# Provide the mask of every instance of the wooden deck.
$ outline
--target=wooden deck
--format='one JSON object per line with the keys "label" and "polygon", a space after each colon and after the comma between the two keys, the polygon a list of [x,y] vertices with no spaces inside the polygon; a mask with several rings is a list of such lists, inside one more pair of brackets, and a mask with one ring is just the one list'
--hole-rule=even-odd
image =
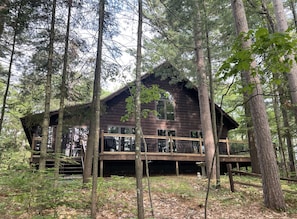
{"label": "wooden deck", "polygon": [[[152,160],[173,161],[187,161],[204,162],[205,160],[205,155],[203,154],[181,153],[149,152],[148,151],[146,155],[148,160]],[[99,160],[135,160],[135,152],[107,152],[105,151],[99,155]],[[250,162],[250,158],[249,156],[241,155],[220,155],[220,162],[229,162],[233,163],[242,162]],[[142,152],[142,160],[145,160],[145,154],[146,153]]]}
{"label": "wooden deck", "polygon": [[[197,169],[197,164],[201,164],[204,165],[205,159],[205,155],[203,149],[203,139],[199,138],[176,137],[172,136],[144,136],[144,137],[148,143],[145,148],[149,148],[149,152],[141,152],[141,157],[143,161],[147,160],[156,163],[162,163],[160,169],[164,165],[175,163],[176,174],[179,175],[179,166],[185,163],[191,163],[192,167]],[[121,168],[119,162],[123,164],[129,163],[130,167],[135,159],[135,153],[132,147],[128,148],[131,151],[125,151],[125,147],[120,147],[119,144],[120,140],[117,140],[117,147],[107,148],[104,145],[104,141],[105,137],[111,137],[115,139],[120,139],[127,138],[132,139],[136,135],[128,134],[115,134],[105,133],[101,132],[100,151],[98,160],[100,168],[100,176],[103,176],[104,170],[114,165],[118,165],[119,169]],[[221,167],[225,168],[227,163],[230,163],[237,167],[242,166],[250,166],[250,159],[249,155],[235,155],[230,153],[230,143],[242,143],[244,142],[232,141],[225,139],[221,139],[220,142],[224,145],[225,153],[220,155],[220,159]],[[66,156],[66,160],[73,160],[81,164],[81,171],[83,171],[83,163],[85,150],[82,146],[78,153],[72,153],[71,151]],[[163,139],[167,142],[170,142],[165,151],[161,150],[154,142],[159,139]],[[191,150],[185,150],[184,148],[191,148],[192,142],[199,142],[197,151]],[[38,165],[39,159],[39,155],[32,155],[31,162]],[[52,165],[54,161],[53,156],[51,156],[46,160]],[[36,138],[36,140],[40,141],[40,138]],[[67,161],[64,161],[65,165],[67,165]],[[175,143],[174,147],[171,142]],[[153,138],[153,141],[149,140]],[[184,151],[188,151],[185,154]]]}
{"label": "wooden deck", "polygon": [[[147,152],[146,155],[142,151],[142,160],[145,161],[146,157],[149,162],[162,162],[162,164],[168,164],[173,165],[174,171],[176,175],[179,175],[181,170],[180,166],[184,163],[191,163],[191,169],[198,169],[197,164],[202,172],[206,171],[201,169],[204,169],[205,155],[203,154],[176,153]],[[100,169],[99,174],[102,178],[106,173],[106,169],[110,169],[110,165],[111,167],[118,166],[118,170],[121,169],[121,165],[128,163],[133,168],[133,162],[135,159],[135,152],[104,152],[99,154],[99,160],[98,160]],[[235,167],[246,166],[250,166],[250,157],[241,155],[220,155],[221,169],[223,173],[227,171],[227,164],[231,164]],[[76,162],[76,164],[67,163],[67,161],[62,163],[60,170],[61,173],[66,174],[81,174],[83,170],[82,159],[80,156],[66,158]],[[33,163],[38,164],[40,156],[38,155],[33,155],[31,161]],[[47,158],[48,167],[53,167],[54,162],[54,158]],[[124,167],[123,170],[119,171],[121,174],[125,174]],[[188,171],[195,172],[194,170]],[[162,167],[160,165],[160,170]]]}
{"label": "wooden deck", "polygon": [[[193,166],[199,165],[202,172],[205,172],[204,165],[205,159],[205,155],[203,154],[176,153],[147,152],[146,155],[143,151],[141,157],[143,161],[147,160],[151,162],[152,161],[156,162],[160,161],[165,162],[175,162],[175,172],[178,176],[180,172],[179,167],[181,163],[192,163],[192,167]],[[135,152],[104,152],[99,154],[100,170],[100,176],[103,176],[105,165],[105,161],[117,162],[120,161],[135,161]],[[244,166],[250,166],[250,157],[241,155],[220,155],[220,160],[222,172],[225,172],[227,167],[226,164],[232,164],[237,167]]]}
{"label": "wooden deck", "polygon": [[[146,156],[149,161],[180,161],[201,162],[205,162],[205,155],[203,154],[199,154],[177,153],[167,153],[151,152],[147,152]],[[135,160],[135,152],[105,152],[99,154],[99,161],[119,161],[119,160],[123,161],[128,160],[126,161],[131,161]],[[241,155],[220,155],[220,162],[229,163],[248,163],[250,162],[250,158],[249,156]],[[33,163],[37,163],[39,160],[40,156],[38,155],[32,155],[31,159]],[[81,160],[81,156],[76,156],[78,157],[70,157],[67,159],[71,159],[75,161],[80,160]],[[144,162],[145,158],[145,154],[146,153],[142,152],[142,159]],[[50,161],[54,161],[54,158],[49,158],[46,160]]]}

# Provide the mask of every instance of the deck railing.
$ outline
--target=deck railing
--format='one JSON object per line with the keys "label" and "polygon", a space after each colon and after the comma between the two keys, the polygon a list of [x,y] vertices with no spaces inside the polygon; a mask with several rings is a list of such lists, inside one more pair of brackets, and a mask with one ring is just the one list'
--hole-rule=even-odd
{"label": "deck railing", "polygon": [[[182,153],[193,153],[204,154],[203,138],[184,137],[172,136],[142,135],[142,146],[144,146],[144,140],[146,143],[148,152],[159,152]],[[125,147],[126,139],[134,139],[136,134],[126,134],[108,133],[104,133],[102,130],[101,135],[100,152],[109,151],[133,151],[133,143],[128,146],[130,147]],[[219,142],[222,154],[229,155],[233,154],[246,153],[249,151],[245,150],[236,150],[238,151],[231,150],[231,145],[234,144],[246,145],[246,149],[248,144],[246,141],[236,140],[231,140],[227,138],[225,139],[220,139]],[[157,142],[161,140],[165,141],[167,147],[163,150],[161,150]],[[105,145],[113,142],[107,142],[107,137],[112,141],[114,140],[112,148]],[[230,152],[234,151],[234,153]]]}
{"label": "deck railing", "polygon": [[[147,152],[157,152],[178,153],[187,153],[204,154],[203,138],[184,137],[172,136],[145,135],[144,135],[142,139],[142,151],[144,151],[144,145],[147,145]],[[126,134],[108,133],[104,133],[104,131],[101,131],[100,138],[99,152],[102,153],[109,151],[116,151],[121,152],[126,151],[134,151],[135,149],[134,141],[135,137],[135,134]],[[248,150],[243,150],[247,148],[247,141],[235,140],[231,140],[227,138],[219,140],[220,148],[220,154],[227,155],[237,155],[243,153],[247,154]],[[83,156],[85,151],[85,145],[81,145],[77,148],[64,149],[65,156],[74,157]],[[33,151],[38,151],[40,146],[41,140],[41,136],[33,137],[32,148]],[[231,145],[237,144],[241,145],[240,149],[236,151]]]}

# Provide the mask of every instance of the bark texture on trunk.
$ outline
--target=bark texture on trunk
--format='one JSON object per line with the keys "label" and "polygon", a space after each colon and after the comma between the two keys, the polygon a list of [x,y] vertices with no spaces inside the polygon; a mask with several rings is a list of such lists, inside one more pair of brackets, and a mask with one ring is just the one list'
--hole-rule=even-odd
{"label": "bark texture on trunk", "polygon": [[143,187],[142,183],[143,173],[143,167],[141,157],[141,102],[140,98],[141,88],[141,71],[142,53],[141,55],[142,39],[142,0],[138,0],[138,26],[137,39],[136,74],[136,83],[135,106],[135,123],[136,121],[135,128],[135,164],[136,180],[137,202],[137,213],[139,219],[144,219],[143,191]]}
{"label": "bark texture on trunk", "polygon": [[[253,127],[252,122],[248,122],[247,125],[247,129],[248,141],[250,153],[251,161],[252,172],[260,174],[261,173],[260,166],[258,158],[257,147],[255,140]],[[245,115],[250,115],[250,111],[249,110],[248,114],[246,113]],[[247,112],[249,109],[248,107]]]}
{"label": "bark texture on trunk", "polygon": [[53,72],[53,56],[54,48],[55,26],[56,4],[56,0],[53,0],[52,13],[51,23],[50,38],[48,56],[48,68],[45,91],[45,107],[43,120],[42,127],[42,138],[40,150],[40,156],[39,169],[44,171],[46,164],[47,147],[48,139],[49,128],[50,112],[51,89],[51,80]]}
{"label": "bark texture on trunk", "polygon": [[58,179],[59,173],[60,162],[61,154],[62,139],[64,112],[66,93],[66,83],[67,77],[68,57],[69,38],[70,26],[71,10],[72,4],[72,0],[69,0],[68,5],[68,10],[67,23],[65,41],[65,45],[63,61],[63,65],[62,80],[61,84],[60,103],[58,119],[58,122],[56,134],[55,149],[55,178]]}
{"label": "bark texture on trunk", "polygon": [[199,104],[200,112],[200,116],[202,127],[205,151],[205,156],[207,173],[210,178],[215,179],[216,175],[216,161],[212,162],[214,158],[215,154],[215,145],[212,125],[210,105],[208,90],[207,79],[207,73],[205,65],[203,46],[203,29],[201,16],[199,6],[200,5],[196,4],[196,15],[194,23],[194,36],[195,44],[196,66],[197,70],[198,90]]}
{"label": "bark texture on trunk", "polygon": [[[289,55],[289,58],[292,62],[292,66],[290,72],[286,74],[288,81],[289,88],[293,109],[295,119],[295,123],[297,123],[297,65],[295,60],[294,55]],[[283,32],[287,31],[288,27],[288,25],[285,14],[282,1],[280,0],[273,0],[274,10],[276,18],[277,24],[277,29],[279,32]],[[292,157],[293,152],[291,147],[288,147],[289,153],[290,165],[291,171],[295,172],[295,160],[293,156]]]}
{"label": "bark texture on trunk", "polygon": [[98,181],[98,165],[99,147],[100,125],[100,113],[101,105],[100,105],[101,87],[102,62],[103,35],[104,27],[104,20],[105,0],[101,0],[99,3],[99,21],[97,47],[97,51],[96,62],[94,82],[93,107],[93,115],[91,115],[92,120],[91,121],[93,130],[92,131],[92,136],[89,136],[94,139],[92,141],[93,145],[88,145],[88,147],[91,147],[93,152],[93,174],[92,183],[91,206],[91,218],[96,219],[97,215],[98,197],[97,193]]}
{"label": "bark texture on trunk", "polygon": [[290,5],[290,9],[291,8],[294,20],[295,29],[297,29],[297,19],[295,5],[295,0],[291,0],[289,1]]}
{"label": "bark texture on trunk", "polygon": [[6,105],[9,93],[10,84],[11,82],[12,68],[15,52],[16,41],[17,33],[16,27],[15,26],[13,38],[12,47],[10,58],[8,73],[6,84],[5,93],[4,91],[2,106],[1,110],[0,123],[0,137],[1,135],[4,119],[4,117],[6,109]]}
{"label": "bark texture on trunk", "polygon": [[[262,89],[258,75],[252,75],[250,71],[246,71],[242,73],[242,74],[246,83],[253,86],[253,90],[249,97],[249,102],[254,129],[255,139],[258,151],[258,158],[260,163],[262,178],[262,186],[263,190],[264,202],[265,206],[272,209],[285,210],[285,203],[284,198],[280,184],[279,173],[271,137],[270,129],[267,116],[266,111],[264,100],[262,94]],[[231,3],[233,11],[237,33],[239,36],[242,33],[248,33],[248,27],[244,7],[242,0],[231,0]],[[242,49],[248,49],[251,45],[251,41],[242,39]],[[251,68],[255,68],[257,63],[253,62],[251,65]]]}

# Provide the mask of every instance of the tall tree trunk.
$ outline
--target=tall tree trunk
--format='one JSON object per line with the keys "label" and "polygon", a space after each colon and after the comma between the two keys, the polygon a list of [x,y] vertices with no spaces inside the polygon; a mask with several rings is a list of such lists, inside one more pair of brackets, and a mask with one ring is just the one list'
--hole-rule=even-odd
{"label": "tall tree trunk", "polygon": [[59,175],[60,160],[61,154],[61,145],[63,128],[64,108],[65,107],[66,87],[67,76],[68,58],[68,50],[69,40],[70,22],[71,14],[72,0],[68,0],[68,11],[67,24],[65,40],[65,45],[63,63],[62,81],[60,91],[61,89],[60,98],[60,105],[58,118],[58,122],[56,134],[55,149],[55,178],[57,179]]}
{"label": "tall tree trunk", "polygon": [[[209,43],[209,27],[208,20],[204,18],[205,30],[207,55],[208,67],[209,86],[210,92],[210,100],[211,118],[215,145],[216,173],[216,188],[219,189],[220,187],[220,171],[219,142],[219,138],[220,138],[223,126],[223,123],[220,124],[219,131],[217,128],[217,119],[215,110],[214,93],[214,89],[213,85],[214,85],[212,73],[211,53],[211,49]],[[204,17],[207,18],[207,12],[205,7],[205,3],[203,0],[203,5]],[[223,118],[223,115],[220,115],[219,118]]]}
{"label": "tall tree trunk", "polygon": [[142,0],[138,0],[138,22],[137,43],[136,66],[136,83],[135,106],[135,120],[136,124],[135,131],[135,163],[136,181],[137,201],[137,205],[138,219],[143,219],[144,217],[143,194],[143,187],[142,183],[143,171],[143,167],[141,157],[141,102],[140,98],[141,88],[141,68],[142,56],[141,52],[142,42],[142,15],[143,17],[142,10]]}
{"label": "tall tree trunk", "polygon": [[[251,162],[252,172],[255,173],[261,174],[261,171],[259,162],[258,157],[257,146],[255,140],[254,132],[252,123],[251,119],[248,120],[251,120],[247,122],[247,132],[249,148],[250,152]],[[249,118],[251,118],[249,106],[248,108],[244,110],[246,111],[245,116],[247,116]]]}
{"label": "tall tree trunk", "polygon": [[207,173],[209,178],[214,179],[216,176],[216,169],[215,162],[212,162],[215,155],[215,144],[214,140],[212,124],[210,106],[208,91],[207,82],[207,75],[204,58],[204,53],[202,45],[203,40],[203,35],[202,30],[204,29],[202,23],[201,15],[200,13],[199,4],[197,3],[195,8],[196,12],[196,16],[194,22],[194,34],[195,46],[196,66],[197,70],[198,90],[199,99],[200,115],[205,151],[205,156]]}
{"label": "tall tree trunk", "polygon": [[50,117],[50,111],[51,89],[51,80],[53,72],[53,54],[54,46],[55,28],[55,24],[56,4],[56,0],[53,0],[51,24],[50,37],[48,56],[47,71],[47,77],[45,91],[45,105],[43,118],[42,129],[42,139],[40,149],[40,154],[39,169],[41,170],[45,170],[46,162],[47,149],[48,137],[48,133]]}
{"label": "tall tree trunk", "polygon": [[261,0],[261,4],[262,12],[261,14],[265,17],[267,24],[268,30],[272,33],[276,32],[275,31],[275,24],[274,24],[272,16],[271,16],[267,7],[267,3],[265,2],[268,0]]}
{"label": "tall tree trunk", "polygon": [[[285,158],[283,149],[284,149],[282,137],[281,130],[280,112],[279,106],[280,107],[279,103],[279,99],[277,94],[278,93],[274,91],[274,93],[277,95],[274,95],[273,102],[274,115],[275,119],[277,132],[279,145],[279,149],[281,161],[281,166],[280,166],[284,173],[285,173],[285,177],[288,177],[288,172],[286,163],[286,159]],[[277,86],[274,86],[272,90],[271,88],[271,93],[272,91],[277,89],[273,89]]]}
{"label": "tall tree trunk", "polygon": [[[249,98],[249,96],[247,92],[244,92],[243,96],[244,100],[244,110],[246,119],[246,123],[248,142],[249,147],[251,162],[252,172],[260,174],[261,173],[259,161],[258,157],[257,146],[255,140],[253,123],[251,113],[250,106],[248,102]],[[242,82],[243,86],[249,86],[243,78],[242,74],[241,76],[242,78]]]}
{"label": "tall tree trunk", "polygon": [[[244,92],[243,96],[244,100],[244,107],[246,120],[246,124],[248,140],[251,162],[252,172],[260,174],[261,172],[258,158],[257,147],[255,140],[254,131],[250,107],[248,102],[249,100],[249,96],[248,92]],[[271,17],[267,8],[266,0],[261,0],[261,9],[258,9],[256,3],[255,5],[252,1],[248,1],[248,2],[259,14],[263,16],[263,20],[264,18],[266,20],[268,29],[272,32],[274,31],[274,26],[273,21]],[[244,87],[249,85],[245,82],[243,75],[241,75],[242,80],[242,84]]]}
{"label": "tall tree trunk", "polygon": [[6,14],[7,14],[9,10],[9,6],[10,2],[9,0],[2,0],[0,3],[0,39],[1,39],[4,29],[4,28],[6,21]]}
{"label": "tall tree trunk", "polygon": [[290,8],[291,8],[294,20],[294,24],[296,30],[297,28],[297,18],[295,5],[295,1],[293,0],[289,0]]}
{"label": "tall tree trunk", "polygon": [[[282,87],[280,86],[279,85],[280,94],[279,98],[280,98],[282,116],[283,116],[283,125],[285,130],[284,132],[284,136],[286,140],[287,147],[290,164],[289,167],[290,167],[290,171],[292,172],[296,171],[295,166],[295,161],[293,147],[291,131],[291,125],[290,125],[287,111],[285,108],[286,102],[287,100],[285,94],[284,96],[284,91]],[[284,148],[283,149],[284,151]]]}
{"label": "tall tree trunk", "polygon": [[[86,151],[84,159],[84,163],[83,178],[83,184],[90,182],[90,180],[92,173],[93,154],[94,137],[94,134],[92,130],[94,130],[94,121],[92,121],[92,116],[94,113],[94,100],[92,102],[90,115],[89,130],[89,135],[88,137]],[[93,90],[94,91],[95,91],[94,87]],[[92,95],[94,96],[94,94]],[[92,98],[94,99],[94,97]]]}
{"label": "tall tree trunk", "polygon": [[[292,139],[291,130],[292,128],[289,122],[289,120],[288,113],[286,108],[287,102],[287,93],[285,90],[283,85],[278,85],[277,88],[278,92],[278,96],[281,108],[281,112],[283,120],[283,124],[284,132],[283,136],[284,136],[286,142],[288,153],[290,163],[289,168],[290,166],[290,171],[293,172],[295,171],[295,162]],[[285,148],[280,148],[283,150],[282,151],[284,162],[286,162],[286,159],[284,151],[285,151]],[[276,80],[280,79],[279,78],[278,75],[275,76],[277,77]]]}
{"label": "tall tree trunk", "polygon": [[[93,175],[96,167],[97,169],[96,176],[98,173],[98,161],[100,129],[100,106],[101,84],[100,80],[101,78],[102,54],[103,38],[104,18],[104,14],[105,0],[99,0],[99,26],[98,33],[97,50],[96,65],[94,81],[93,90],[93,95],[91,112],[90,121],[89,135],[87,143],[87,148],[84,162],[83,183],[89,183],[92,173],[92,167],[93,169]],[[93,155],[98,156],[96,161]],[[95,149],[97,152],[96,154]],[[93,183],[94,185],[94,180]]]}
{"label": "tall tree trunk", "polygon": [[[270,33],[275,33],[275,25],[267,7],[266,0],[262,0],[262,13],[267,21],[267,25],[269,30],[270,30]],[[279,118],[280,114],[276,116],[276,121],[278,125],[277,129],[278,131],[279,140],[280,144],[279,145],[281,158],[284,163],[284,169],[287,177],[288,175],[286,161],[283,144],[282,137],[280,134],[280,125]],[[286,132],[289,131],[289,123],[286,122],[287,114],[286,110],[282,107],[282,112],[284,123],[284,127],[286,128],[285,135],[287,140],[288,150],[292,144],[291,143],[291,139],[287,138],[291,135]],[[275,96],[278,96],[279,100],[279,102],[276,97],[274,106],[279,104],[277,103],[280,102],[283,107],[285,102],[281,100],[284,99],[284,89],[279,85],[277,86],[278,94]],[[278,107],[274,107],[275,114],[279,114],[279,112]],[[277,81],[278,80],[280,75],[276,74],[275,73],[274,77]],[[294,160],[293,155],[291,156],[293,159],[293,164]],[[292,10],[294,14],[294,6]],[[294,165],[293,166],[293,172],[294,170]]]}
{"label": "tall tree trunk", "polygon": [[98,201],[97,194],[98,166],[99,142],[100,132],[100,112],[101,106],[100,108],[101,85],[102,63],[102,56],[103,40],[104,20],[105,0],[99,0],[99,28],[98,32],[97,53],[96,61],[95,76],[94,83],[93,108],[93,115],[91,115],[92,120],[90,122],[95,124],[91,126],[94,130],[90,130],[90,135],[89,137],[94,139],[93,141],[93,145],[88,145],[88,149],[89,147],[93,148],[93,173],[92,184],[91,207],[91,218],[96,219],[97,213],[97,205]]}
{"label": "tall tree trunk", "polygon": [[[244,71],[242,74],[247,85],[248,84],[254,86],[253,90],[249,97],[250,97],[249,101],[253,124],[254,124],[254,131],[258,152],[258,158],[260,163],[262,179],[262,186],[263,190],[264,202],[265,206],[272,209],[283,210],[286,208],[284,198],[281,187],[280,183],[278,167],[277,165],[269,127],[269,125],[264,102],[263,97],[262,89],[259,77],[256,75],[252,75],[250,71]],[[248,33],[248,26],[245,13],[244,6],[242,0],[231,0],[231,3],[236,26],[237,34]],[[251,41],[249,40],[242,39],[242,49],[249,49],[251,45]],[[251,68],[255,69],[257,63],[253,62],[251,65]]]}
{"label": "tall tree trunk", "polygon": [[12,69],[13,61],[15,53],[16,40],[17,34],[17,30],[15,26],[14,28],[14,33],[13,38],[12,47],[9,64],[8,74],[6,84],[6,88],[3,96],[3,100],[1,112],[0,123],[0,137],[1,135],[1,134],[4,118],[6,107],[6,105],[8,97],[9,89],[11,81]]}
{"label": "tall tree trunk", "polygon": [[[285,75],[287,75],[290,93],[293,109],[295,119],[295,123],[297,123],[297,65],[295,59],[293,55],[290,55],[289,58],[290,58],[292,62],[292,66],[290,72]],[[280,0],[273,0],[274,9],[277,22],[277,28],[279,32],[285,32],[288,28],[287,20],[286,19],[282,1]],[[289,165],[292,167],[293,173],[295,170],[294,157],[290,156],[289,155],[290,162],[294,165]]]}

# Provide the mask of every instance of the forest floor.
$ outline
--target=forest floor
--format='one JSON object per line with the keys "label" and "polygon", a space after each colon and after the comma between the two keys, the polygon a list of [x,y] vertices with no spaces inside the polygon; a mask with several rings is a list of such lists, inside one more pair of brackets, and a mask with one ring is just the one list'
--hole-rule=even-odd
{"label": "forest floor", "polygon": [[[183,218],[194,219],[204,218],[205,214],[205,198],[207,189],[207,180],[191,176],[182,176],[176,177],[170,176],[162,177],[152,178],[151,187],[153,211],[154,217],[150,209],[150,205],[149,196],[147,190],[144,196],[145,206],[145,212],[146,218],[179,219]],[[207,218],[212,218],[216,219],[221,218],[231,219],[244,218],[297,218],[297,201],[287,197],[288,212],[278,212],[272,211],[264,207],[261,189],[242,186],[236,186],[236,193],[230,192],[227,177],[222,177],[222,187],[220,190],[210,189],[207,212]],[[109,197],[110,202],[105,204],[100,208],[98,218],[135,218],[136,213],[135,206],[135,202],[130,200],[135,200],[135,192],[132,190],[128,191],[126,190],[114,193],[113,188],[108,194],[114,194]],[[143,181],[146,188],[147,183]],[[248,181],[253,180],[248,178]]]}
{"label": "forest floor", "polygon": [[[205,200],[207,189],[207,179],[191,175],[183,175],[179,176],[156,176],[150,178],[152,202],[152,211],[150,205],[147,179],[143,178],[145,218],[167,219],[194,219],[205,218]],[[42,199],[32,191],[26,195],[18,198],[13,198],[6,194],[4,184],[0,184],[0,218],[90,218],[90,201],[90,188],[81,188],[81,179],[69,179],[67,180],[61,180],[60,186],[64,193],[60,196],[55,198],[56,204],[44,201],[44,204],[36,203],[36,198]],[[287,206],[287,212],[275,212],[264,207],[263,202],[262,192],[260,188],[239,185],[235,185],[236,192],[232,193],[229,188],[229,182],[227,176],[222,176],[221,181],[221,189],[210,188],[206,214],[208,219],[212,219],[263,218],[297,218],[297,195],[292,193],[284,192]],[[98,218],[122,219],[137,218],[136,202],[135,179],[132,177],[112,176],[98,179]],[[247,182],[247,183],[260,184],[260,180],[252,178],[235,176],[236,180]],[[297,192],[297,184],[283,184],[284,189]],[[44,196],[50,198],[49,193]]]}

